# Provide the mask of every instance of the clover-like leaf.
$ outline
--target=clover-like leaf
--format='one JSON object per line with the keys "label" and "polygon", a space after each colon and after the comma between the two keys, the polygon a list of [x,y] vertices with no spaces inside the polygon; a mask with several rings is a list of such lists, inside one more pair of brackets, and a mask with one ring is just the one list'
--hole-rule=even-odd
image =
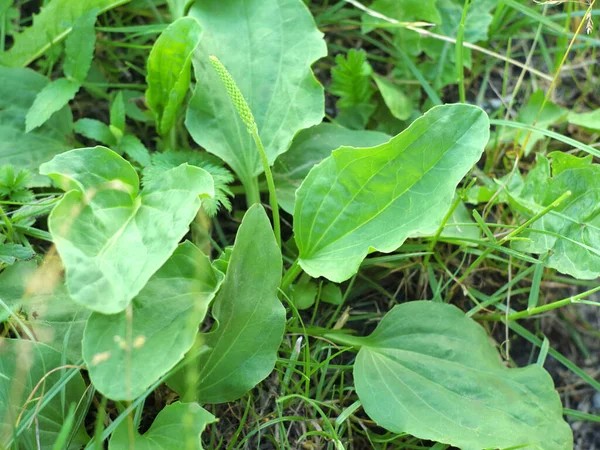
{"label": "clover-like leaf", "polygon": [[564,450],[573,447],[573,438],[570,426],[562,419],[562,406],[551,377],[539,364],[513,370],[503,365],[499,356],[482,327],[467,317],[456,307],[437,302],[417,301],[398,305],[386,315],[373,333],[365,338],[354,338],[354,344],[361,345],[354,367],[354,376],[357,393],[367,414],[379,425],[395,433],[408,433],[422,439],[448,444],[466,450],[480,450],[484,448],[536,448],[548,450]]}
{"label": "clover-like leaf", "polygon": [[212,196],[214,191],[212,177],[202,169],[185,164],[165,172],[153,180],[140,193],[137,173],[130,164],[108,148],[97,147],[74,150],[59,155],[40,167],[40,172],[49,175],[63,190],[68,191],[55,207],[49,217],[49,228],[66,270],[66,283],[70,294],[75,301],[93,310],[107,314],[123,311],[151,277],[171,255],[187,231],[201,204],[200,196]]}
{"label": "clover-like leaf", "polygon": [[110,315],[94,313],[89,318],[83,337],[83,353],[93,385],[107,397],[118,400],[131,400],[139,396],[153,383],[172,368],[193,345],[199,326],[224,276],[212,267],[208,258],[189,241],[179,246],[168,261],[154,275],[133,301],[131,311]]}
{"label": "clover-like leaf", "polygon": [[263,167],[251,136],[246,131],[218,75],[210,64],[209,55],[216,55],[236,81],[253,114],[270,163],[288,148],[296,132],[320,122],[324,114],[323,88],[315,78],[310,68],[313,62],[326,54],[325,43],[310,14],[302,0],[207,0],[193,4],[189,14],[200,22],[204,33],[194,59],[197,84],[188,109],[186,124],[195,141],[210,152],[222,158],[237,174],[244,184],[263,171]]}
{"label": "clover-like leaf", "polygon": [[485,112],[474,106],[457,104],[436,107],[417,120],[406,130],[386,143],[372,148],[341,147],[321,163],[313,168],[297,191],[294,215],[294,232],[299,251],[299,261],[302,268],[313,277],[323,276],[340,283],[353,275],[366,255],[374,249],[386,253],[396,249],[409,237],[434,233],[451,205],[457,184],[479,159],[489,138],[489,121]]}
{"label": "clover-like leaf", "polygon": [[281,281],[282,261],[281,253],[276,243],[269,220],[262,206],[256,205],[248,210],[238,231],[227,269],[226,277],[214,303],[212,313],[217,323],[215,331],[199,336],[199,343],[208,347],[208,351],[201,353],[195,362],[197,373],[191,385],[184,369],[166,382],[182,396],[197,397],[201,403],[220,403],[234,400],[242,396],[267,376],[273,369],[285,327],[285,309],[276,295]]}

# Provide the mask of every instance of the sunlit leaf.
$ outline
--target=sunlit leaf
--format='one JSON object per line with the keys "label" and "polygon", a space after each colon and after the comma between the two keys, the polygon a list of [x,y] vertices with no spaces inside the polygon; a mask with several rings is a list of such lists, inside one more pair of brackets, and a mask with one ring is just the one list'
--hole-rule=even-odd
{"label": "sunlit leaf", "polygon": [[457,184],[480,158],[489,136],[489,122],[486,114],[479,108],[467,105],[447,105],[434,108],[389,142],[372,148],[341,147],[321,163],[313,168],[296,193],[296,202],[294,214],[294,232],[302,268],[313,277],[323,276],[340,283],[353,275],[366,255],[373,250],[388,252],[395,250],[409,237],[434,233],[451,204]]}
{"label": "sunlit leaf", "polygon": [[562,419],[562,406],[551,377],[540,365],[532,365],[525,368],[511,369],[504,365],[483,328],[468,318],[456,307],[442,303],[418,301],[401,304],[390,311],[370,336],[356,339],[355,344],[361,345],[354,367],[354,376],[357,393],[367,414],[379,425],[395,433],[407,433],[419,438],[447,444],[466,450],[480,450],[484,448],[538,448],[548,450],[563,450],[573,447],[573,438],[570,426]]}
{"label": "sunlit leaf", "polygon": [[66,281],[69,292],[75,301],[93,310],[107,314],[123,311],[151,277],[171,255],[187,231],[201,204],[199,196],[213,195],[213,178],[202,169],[184,164],[161,174],[140,192],[137,173],[129,163],[107,148],[98,147],[74,150],[60,155],[40,167],[41,173],[49,175],[66,193],[49,216],[49,228],[66,270]]}

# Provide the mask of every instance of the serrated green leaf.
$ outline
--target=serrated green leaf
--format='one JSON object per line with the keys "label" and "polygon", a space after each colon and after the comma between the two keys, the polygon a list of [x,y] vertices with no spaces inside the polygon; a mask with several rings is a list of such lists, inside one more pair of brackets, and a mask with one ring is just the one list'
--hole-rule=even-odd
{"label": "serrated green leaf", "polygon": [[320,122],[324,114],[323,88],[315,78],[310,68],[313,62],[326,54],[326,47],[322,37],[302,0],[210,0],[195,3],[188,14],[198,19],[204,32],[194,62],[197,83],[194,95],[190,102],[186,122],[187,127],[196,142],[225,161],[245,184],[264,170],[252,137],[248,134],[216,72],[209,61],[209,55],[216,55],[237,83],[253,114],[270,163],[287,150],[296,132]]}
{"label": "serrated green leaf", "polygon": [[96,21],[98,10],[94,9],[87,12],[77,19],[74,24],[71,32],[67,38],[65,44],[65,60],[63,68],[65,76],[74,80],[80,83],[84,82],[90,69],[93,57],[96,40],[96,35],[94,26]]}
{"label": "serrated green leaf", "polygon": [[410,127],[387,143],[371,148],[341,147],[311,171],[297,191],[294,215],[294,233],[299,252],[299,261],[302,268],[313,277],[324,276],[333,281],[340,282],[352,277],[369,251],[391,252],[399,247],[408,237],[435,232],[452,202],[457,184],[480,158],[489,137],[489,121],[486,114],[477,107],[459,104],[435,107],[413,123]]}
{"label": "serrated green leaf", "polygon": [[222,274],[213,269],[208,258],[190,242],[185,242],[178,247],[168,261],[153,276],[133,301],[131,313],[124,312],[114,315],[92,313],[86,326],[83,342],[83,353],[93,385],[107,397],[116,400],[132,400],[142,394],[149,386],[176,365],[193,345],[199,326],[223,278]]}
{"label": "serrated green leaf", "polygon": [[524,368],[510,369],[503,365],[483,328],[468,318],[456,307],[442,303],[418,301],[401,304],[390,311],[370,336],[356,339],[355,343],[362,344],[354,366],[354,376],[357,393],[367,414],[379,425],[395,433],[408,433],[418,438],[447,444],[466,450],[479,450],[483,448],[515,448],[519,446],[551,450],[563,450],[573,448],[573,438],[570,426],[562,419],[562,406],[551,377],[542,367],[536,364]]}
{"label": "serrated green leaf", "polygon": [[27,133],[47,122],[53,114],[59,111],[71,101],[79,90],[81,86],[79,82],[65,78],[61,78],[50,83],[43,88],[36,97],[31,107],[27,113],[25,122]]}
{"label": "serrated green leaf", "polygon": [[546,266],[580,279],[594,279],[600,275],[600,165],[591,163],[591,158],[578,158],[571,155],[556,152],[549,154],[552,158],[552,167],[545,157],[538,155],[538,164],[528,175],[522,188],[510,192],[512,200],[525,209],[524,214],[530,217],[555,201],[567,191],[571,191],[571,196],[531,225],[521,236],[529,240],[512,243],[517,250],[540,254],[550,253],[546,260]]}
{"label": "serrated green leaf", "polygon": [[108,146],[116,145],[116,140],[109,127],[109,126],[102,122],[94,119],[83,118],[74,123],[74,130],[75,132],[84,136],[89,139],[92,139]]}
{"label": "serrated green leaf", "polygon": [[213,196],[213,179],[204,169],[183,165],[162,174],[140,192],[137,174],[134,168],[118,155],[107,148],[98,147],[74,150],[57,156],[40,167],[40,172],[50,176],[66,193],[49,216],[49,230],[66,269],[66,283],[73,300],[93,310],[107,314],[117,313],[125,309],[154,273],[165,263],[187,231],[201,204],[200,196]]}
{"label": "serrated green leaf", "polygon": [[[34,397],[37,398],[51,387],[58,384],[64,372],[60,370],[49,373],[64,364],[61,353],[45,345],[24,339],[1,339],[0,341],[0,396],[2,407],[0,417],[0,443],[5,444],[13,437],[17,417],[21,412],[27,398],[37,384],[44,376],[45,384],[39,386]],[[45,407],[35,412],[36,422],[27,428],[19,438],[18,448],[25,448],[51,450],[66,419],[69,405],[78,405],[84,395],[85,385],[81,376],[78,372],[64,387],[64,396],[55,395]],[[79,450],[89,439],[82,426],[67,450]],[[39,401],[30,401],[27,406],[23,417],[38,407]],[[40,448],[35,442],[39,439],[35,434],[39,434]]]}
{"label": "serrated green leaf", "polygon": [[157,131],[163,136],[167,135],[175,123],[178,111],[184,100],[190,85],[192,56],[199,43],[202,32],[202,28],[196,19],[188,16],[175,21],[160,35],[153,47],[147,65],[147,79],[148,88],[146,92],[147,103],[156,115]]}
{"label": "serrated green leaf", "polygon": [[0,65],[12,67],[25,67],[67,36],[71,31],[76,20],[87,12],[96,9],[101,13],[120,5],[127,3],[130,0],[87,0],[83,1],[63,0],[53,0],[46,6],[42,8],[40,13],[33,17],[33,25],[14,37],[14,45],[6,52],[0,55]]}
{"label": "serrated green leaf", "polygon": [[123,136],[118,145],[118,152],[126,155],[143,167],[147,167],[151,165],[151,157],[149,151],[144,145],[135,135],[128,134]]}
{"label": "serrated green leaf", "polygon": [[281,281],[282,259],[268,218],[262,206],[254,205],[247,212],[238,231],[223,284],[213,306],[212,313],[217,323],[216,330],[200,336],[199,341],[211,349],[197,357],[198,372],[195,385],[190,385],[185,373],[178,373],[166,382],[183,397],[196,397],[201,403],[222,403],[238,399],[266,377],[273,370],[285,327],[285,309],[276,295]]}
{"label": "serrated green leaf", "polygon": [[352,130],[329,123],[323,123],[313,127],[300,131],[294,138],[289,150],[278,158],[273,168],[273,174],[277,192],[277,197],[280,207],[289,213],[293,215],[295,200],[295,194],[304,179],[313,167],[324,159],[331,155],[332,151],[342,146],[369,147],[378,145],[388,141],[392,136],[379,132],[364,130]]}
{"label": "serrated green leaf", "polygon": [[109,450],[121,450],[127,448],[134,448],[138,450],[170,450],[175,449],[202,450],[202,446],[200,436],[207,425],[218,421],[215,417],[196,403],[184,403],[176,402],[167,406],[160,411],[149,430],[141,436],[136,430],[134,433],[133,442],[130,441],[129,426],[128,421],[123,421],[116,429],[110,439]]}

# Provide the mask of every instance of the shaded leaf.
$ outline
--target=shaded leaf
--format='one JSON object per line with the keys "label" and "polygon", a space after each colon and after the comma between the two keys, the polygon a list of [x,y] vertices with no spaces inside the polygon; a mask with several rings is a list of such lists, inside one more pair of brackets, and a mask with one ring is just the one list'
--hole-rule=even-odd
{"label": "shaded leaf", "polygon": [[400,120],[407,120],[412,116],[413,106],[411,99],[403,92],[401,88],[392,81],[384,77],[374,75],[374,79],[377,85],[385,103],[388,107],[393,116]]}
{"label": "shaded leaf", "polygon": [[149,151],[139,139],[135,136],[130,134],[125,134],[121,139],[118,145],[118,152],[125,154],[133,160],[143,167],[147,167],[151,165],[151,157]]}
{"label": "shaded leaf", "polygon": [[43,88],[36,97],[26,116],[26,133],[44,124],[55,113],[59,111],[69,103],[75,96],[81,87],[79,82],[64,78],[60,78],[50,83]]}
{"label": "shaded leaf", "polygon": [[96,40],[95,25],[98,9],[92,9],[84,14],[76,20],[73,26],[72,31],[67,38],[65,44],[65,60],[63,68],[65,76],[74,80],[80,83],[84,82],[90,69],[93,57]]}
{"label": "shaded leaf", "polygon": [[92,139],[108,146],[114,145],[116,144],[116,140],[109,127],[109,126],[98,120],[86,118],[82,118],[74,124],[74,130],[75,132],[84,136],[89,139]]}
{"label": "shaded leaf", "polygon": [[30,248],[19,244],[0,244],[0,263],[3,263],[11,265],[15,263],[18,260],[23,260],[25,261],[31,259],[36,255],[34,251]]}
{"label": "shaded leaf", "polygon": [[92,314],[84,331],[83,354],[94,386],[107,397],[117,400],[132,400],[142,394],[149,386],[175,366],[193,345],[199,326],[223,278],[222,274],[213,269],[208,258],[190,242],[185,242],[178,247],[170,258],[153,276],[133,301],[131,312],[122,312],[116,315]]}
{"label": "shaded leaf", "polygon": [[213,195],[213,179],[204,169],[183,165],[163,173],[139,192],[137,173],[129,163],[107,148],[98,147],[74,150],[60,155],[40,167],[41,173],[49,175],[66,193],[50,214],[49,228],[66,270],[66,281],[69,292],[75,301],[93,310],[107,314],[116,313],[125,309],[133,297],[137,295],[155,271],[165,263],[187,231],[201,204],[199,196]]}
{"label": "shaded leaf", "polygon": [[22,67],[26,66],[39,57],[67,36],[71,31],[76,20],[87,12],[97,8],[99,14],[120,5],[127,3],[130,0],[87,0],[83,1],[61,0],[53,0],[42,8],[39,14],[33,17],[33,24],[21,33],[14,36],[14,45],[7,51],[0,54],[0,65],[12,67]]}
{"label": "shaded leaf", "polygon": [[434,108],[413,123],[410,127],[387,143],[371,148],[341,147],[321,163],[313,168],[297,192],[294,216],[294,233],[299,252],[299,261],[302,268],[313,277],[323,276],[340,283],[353,275],[366,255],[373,250],[390,252],[398,248],[408,237],[435,232],[450,206],[458,183],[479,159],[489,136],[489,121],[486,114],[479,108],[467,105],[446,105]]}
{"label": "shaded leaf", "polygon": [[294,212],[295,194],[297,189],[313,167],[327,157],[331,155],[332,151],[342,146],[369,147],[378,145],[388,141],[391,137],[383,133],[365,130],[352,130],[329,123],[323,123],[313,127],[300,131],[294,138],[289,150],[278,158],[273,168],[274,179],[277,191],[277,197],[280,207],[290,214]]}
{"label": "shaded leaf", "polygon": [[202,446],[200,436],[207,425],[218,421],[215,417],[196,403],[186,403],[176,402],[167,406],[160,411],[149,430],[141,436],[136,430],[133,441],[130,441],[128,420],[124,420],[115,430],[109,442],[109,450],[119,450],[127,448],[134,448],[138,450],[170,450],[174,449],[201,450]]}
{"label": "shaded leaf", "polygon": [[323,88],[315,78],[310,68],[313,62],[326,54],[326,45],[310,14],[302,0],[210,0],[194,3],[189,14],[200,22],[204,32],[194,62],[197,84],[188,109],[186,124],[193,138],[198,144],[225,161],[245,184],[264,170],[251,136],[246,131],[223,85],[208,59],[211,54],[217,56],[234,78],[252,111],[270,163],[287,150],[296,132],[320,122],[324,114]]}
{"label": "shaded leaf", "polygon": [[552,166],[543,155],[538,155],[538,165],[527,175],[524,186],[509,193],[527,216],[531,216],[551,204],[566,192],[571,191],[571,196],[555,208],[535,222],[521,235],[529,241],[514,242],[513,246],[519,250],[540,254],[550,253],[545,261],[546,266],[580,279],[594,279],[600,275],[600,165],[591,163],[591,158],[578,158],[571,155],[556,152],[549,154],[552,158]]}
{"label": "shaded leaf", "polygon": [[[0,415],[0,442],[5,443],[12,437],[17,418],[25,404],[26,399],[41,379],[45,376],[45,383],[36,391],[38,396],[58,383],[65,372],[59,370],[47,375],[51,370],[63,365],[61,353],[45,345],[22,339],[2,339],[0,341],[0,399],[3,414]],[[37,423],[28,427],[18,439],[18,448],[41,448],[36,445],[36,428],[39,428],[39,441],[43,450],[51,450],[55,441],[66,418],[69,405],[78,405],[84,395],[85,385],[81,376],[78,372],[64,387],[64,398],[59,394],[55,395],[44,408],[36,411]],[[67,450],[78,450],[90,439],[81,427]],[[28,403],[24,417],[38,406],[38,401]]]}
{"label": "shaded leaf", "polygon": [[166,382],[183,397],[196,397],[201,403],[222,403],[238,399],[260,382],[273,370],[285,327],[285,310],[277,296],[278,288],[281,282],[282,258],[268,218],[262,206],[254,205],[247,212],[238,231],[223,284],[213,306],[212,313],[217,323],[215,331],[199,336],[199,344],[207,346],[210,350],[201,354],[193,364],[197,364],[197,373],[193,380],[197,383],[191,386],[189,378],[180,372]]}
{"label": "shaded leaf", "polygon": [[12,69],[0,67],[0,166],[11,164],[17,169],[28,169],[37,171],[40,164],[50,159],[56,154],[72,148],[68,141],[71,134],[72,124],[72,116],[69,108],[65,107],[55,114],[42,126],[28,133],[25,132],[25,118],[39,92],[50,83],[45,77],[29,69]]}
{"label": "shaded leaf", "polygon": [[448,444],[466,450],[479,450],[483,448],[514,448],[520,446],[552,450],[564,450],[573,446],[571,427],[562,419],[562,406],[551,377],[540,365],[532,365],[525,368],[513,369],[505,367],[483,328],[468,318],[457,307],[435,302],[416,301],[398,305],[389,312],[370,336],[356,339],[355,343],[361,345],[354,367],[354,376],[357,393],[367,414],[379,425],[395,433],[408,433],[418,438]]}

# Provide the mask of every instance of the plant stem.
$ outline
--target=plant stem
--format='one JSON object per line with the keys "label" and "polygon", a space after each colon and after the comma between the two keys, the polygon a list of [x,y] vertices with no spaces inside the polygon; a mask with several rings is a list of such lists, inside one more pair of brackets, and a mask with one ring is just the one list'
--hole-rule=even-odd
{"label": "plant stem", "polygon": [[[273,178],[269,162],[257,129],[254,129],[251,134],[257,146],[265,174],[269,191],[270,205],[272,209],[273,217],[273,226],[276,240],[279,247],[281,248],[281,238],[280,223],[279,208],[276,196],[276,192]],[[258,190],[258,184],[255,177],[257,192]]]}
{"label": "plant stem", "polygon": [[470,4],[470,0],[466,0],[464,4],[456,41],[456,67],[459,91],[459,98],[461,103],[466,103],[466,99],[464,77],[464,47],[463,47],[465,23]]}
{"label": "plant stem", "polygon": [[286,292],[289,287],[295,279],[299,276],[302,271],[301,267],[298,260],[295,260],[294,262],[286,272],[283,278],[281,285],[281,290]]}
{"label": "plant stem", "polygon": [[245,194],[246,196],[246,200],[248,208],[254,204],[261,203],[260,196],[260,192],[258,183],[258,179],[256,177],[252,177],[247,181],[241,180],[244,187]]}

